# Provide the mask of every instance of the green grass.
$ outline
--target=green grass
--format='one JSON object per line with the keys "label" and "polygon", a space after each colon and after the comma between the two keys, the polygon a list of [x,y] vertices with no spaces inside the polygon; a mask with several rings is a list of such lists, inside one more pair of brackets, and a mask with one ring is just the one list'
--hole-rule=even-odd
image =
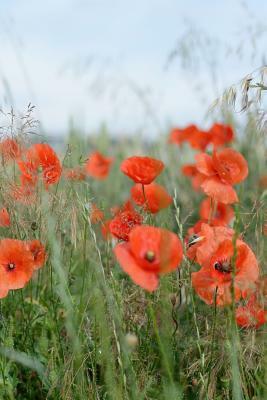
{"label": "green grass", "polygon": [[[155,142],[146,144],[137,139],[112,142],[105,132],[88,141],[73,130],[67,141],[70,147],[60,150],[65,166],[77,165],[95,148],[108,155],[114,156],[116,160],[108,179],[102,182],[92,181],[72,183],[63,180],[48,193],[40,185],[37,204],[26,206],[16,203],[7,195],[13,169],[1,171],[0,201],[10,208],[12,223],[11,228],[1,228],[1,238],[39,239],[46,245],[49,256],[45,265],[23,290],[12,291],[0,303],[0,399],[7,400],[57,399],[72,400],[99,399],[114,400],[174,400],[185,399],[236,400],[267,399],[267,368],[266,325],[257,330],[241,330],[234,322],[232,307],[209,307],[197,297],[191,285],[190,274],[199,267],[184,259],[180,270],[162,278],[159,289],[152,294],[147,294],[126,276],[115,261],[112,251],[112,243],[103,240],[99,227],[92,225],[88,217],[88,205],[95,202],[107,213],[112,206],[122,204],[128,197],[131,183],[119,170],[120,161],[128,156],[142,153],[160,158],[167,166],[159,180],[176,199],[176,204],[149,220],[153,225],[165,227],[184,237],[188,228],[198,219],[198,206],[204,196],[193,191],[189,181],[179,173],[181,165],[193,159],[194,153],[186,147],[182,150],[167,144],[165,134]],[[246,181],[238,187],[240,202],[236,209],[236,227],[257,256],[262,274],[266,273],[267,246],[262,231],[267,194],[259,184],[260,177],[266,173],[266,145],[263,135],[250,123],[234,144],[248,160],[250,174]]]}

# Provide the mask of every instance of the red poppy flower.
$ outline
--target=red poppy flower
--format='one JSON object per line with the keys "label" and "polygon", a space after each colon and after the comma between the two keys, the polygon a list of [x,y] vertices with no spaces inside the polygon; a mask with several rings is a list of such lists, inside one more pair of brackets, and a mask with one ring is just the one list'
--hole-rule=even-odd
{"label": "red poppy flower", "polygon": [[237,307],[236,312],[236,320],[238,325],[245,328],[257,328],[267,322],[267,305],[266,301],[267,297],[267,277],[263,276],[256,283],[253,289],[248,292],[248,298],[246,304]]}
{"label": "red poppy flower", "polygon": [[1,210],[0,208],[0,227],[6,227],[10,226],[10,216],[6,208],[2,208]]}
{"label": "red poppy flower", "polygon": [[186,164],[182,167],[181,171],[183,174],[184,175],[192,179],[191,180],[191,181],[193,189],[197,191],[200,189],[201,185],[206,178],[205,175],[201,174],[198,170],[195,164]]}
{"label": "red poppy flower", "polygon": [[256,301],[256,298],[254,294],[253,296],[251,296],[248,302],[245,306],[239,306],[236,310],[236,321],[238,325],[244,328],[259,328],[259,327],[267,322],[267,310],[260,304]]}
{"label": "red poppy flower", "polygon": [[215,123],[210,129],[211,141],[216,149],[216,147],[222,146],[232,141],[234,137],[234,133],[232,127],[229,125],[227,125],[219,123]]}
{"label": "red poppy flower", "polygon": [[[259,274],[259,267],[255,256],[249,246],[239,239],[236,242],[237,254],[235,268],[235,274],[233,278],[233,268],[232,261],[234,253],[234,247],[231,239],[225,239],[225,234],[219,235],[212,238],[211,243],[205,237],[206,244],[200,246],[197,250],[197,257],[200,261],[201,269],[197,272],[192,273],[192,282],[193,286],[200,298],[208,304],[212,304],[216,293],[217,304],[220,305],[230,304],[232,301],[231,287],[232,283],[232,279],[234,279],[234,289],[235,301],[238,301],[241,297],[246,297],[247,290],[257,281]],[[220,229],[218,227],[212,229]]]}
{"label": "red poppy flower", "polygon": [[38,156],[43,173],[43,178],[46,185],[54,184],[58,182],[60,178],[62,170],[61,167],[60,162],[56,154],[52,148],[47,144],[36,144],[34,146]]}
{"label": "red poppy flower", "polygon": [[49,144],[33,144],[25,153],[22,160],[17,163],[22,174],[21,179],[22,185],[35,185],[38,178],[39,166],[42,170],[42,174],[44,182],[46,186],[57,183],[59,181],[62,171],[60,162],[56,154]]}
{"label": "red poppy flower", "polygon": [[215,150],[212,157],[207,154],[203,153],[196,155],[196,168],[205,178],[201,186],[204,192],[210,197],[219,202],[226,204],[230,204],[238,201],[237,194],[231,185],[239,183],[245,179],[248,173],[247,163],[243,156],[238,152],[232,149],[225,149],[218,153]]}
{"label": "red poppy flower", "polygon": [[11,138],[7,138],[5,139],[0,141],[0,153],[4,161],[14,160],[20,157],[21,153],[21,147],[18,142],[17,140]]}
{"label": "red poppy flower", "polygon": [[93,203],[91,206],[90,219],[92,224],[96,224],[104,220],[104,215],[103,211],[102,211],[98,208],[96,204]]}
{"label": "red poppy flower", "polygon": [[73,181],[81,181],[85,180],[86,176],[84,171],[83,168],[79,167],[74,167],[76,168],[70,168],[66,169],[66,168],[63,170],[63,174],[65,178],[65,179]]}
{"label": "red poppy flower", "polygon": [[42,267],[43,266],[45,262],[47,257],[46,253],[45,248],[39,240],[31,240],[26,243],[27,247],[31,254],[32,254],[33,258],[34,269],[38,269]]}
{"label": "red poppy flower", "polygon": [[[219,242],[227,239],[232,240],[234,232],[233,229],[219,225],[219,227],[215,222],[214,226],[207,224],[207,221],[199,220],[194,226],[188,230],[189,238],[189,246],[187,254],[189,258],[194,260],[201,265],[205,263],[217,249]],[[195,238],[190,236],[195,235]]]}
{"label": "red poppy flower", "polygon": [[109,225],[110,232],[117,238],[126,241],[130,240],[129,239],[129,235],[132,229],[137,225],[141,225],[142,221],[142,216],[133,209],[128,209],[120,211],[119,211],[111,221]]}
{"label": "red poppy flower", "polygon": [[115,255],[121,267],[131,278],[136,284],[149,291],[154,291],[158,286],[158,276],[175,270],[179,265],[182,259],[183,254],[182,245],[179,239],[174,233],[164,229],[150,226],[137,226],[129,233],[129,242],[117,244],[114,249]]}
{"label": "red poppy flower", "polygon": [[169,206],[172,202],[172,198],[163,186],[162,186],[153,182],[151,184],[143,186],[139,184],[134,185],[131,189],[131,195],[134,202],[138,205],[144,207],[144,209],[152,213],[156,213],[165,208]]}
{"label": "red poppy flower", "polygon": [[13,185],[13,186],[10,191],[10,196],[16,201],[26,205],[30,205],[35,203],[36,201],[36,194],[33,187],[30,185],[23,184],[21,185]]}
{"label": "red poppy flower", "polygon": [[227,148],[217,153],[215,150],[213,153],[213,164],[216,171],[221,180],[226,183],[233,185],[237,184],[245,180],[248,174],[248,167],[247,162],[241,154],[233,149]]}
{"label": "red poppy flower", "polygon": [[111,213],[114,217],[115,216],[119,213],[126,211],[134,212],[135,210],[131,200],[129,199],[127,200],[126,200],[124,204],[120,206],[115,206],[111,208]]}
{"label": "red poppy flower", "polygon": [[222,225],[228,225],[230,222],[234,217],[234,212],[233,208],[229,205],[219,202],[215,204],[215,207],[214,212],[211,219],[212,205],[212,199],[210,198],[205,198],[202,202],[200,206],[200,210],[199,212],[201,219],[206,220],[210,220],[215,221]]}
{"label": "red poppy flower", "polygon": [[171,130],[169,138],[169,143],[172,143],[180,145],[189,139],[190,135],[191,135],[196,131],[199,129],[195,126],[197,125],[189,125],[189,126],[182,129],[180,128],[175,128]]}
{"label": "red poppy flower", "polygon": [[164,164],[162,161],[148,157],[133,156],[124,160],[121,165],[121,171],[135,182],[140,183],[144,185],[150,184],[160,174],[164,168]]}
{"label": "red poppy flower", "polygon": [[26,243],[22,241],[13,239],[1,239],[0,244],[0,293],[7,292],[11,289],[18,289],[23,288],[30,279],[32,275],[35,266],[34,263],[34,259],[31,252],[30,252]]}
{"label": "red poppy flower", "polygon": [[[212,238],[215,232],[216,235],[225,235],[226,238],[232,237],[233,230],[229,229],[220,229],[212,230],[213,227],[221,227],[221,223],[215,220],[211,220],[208,224],[208,219],[200,219],[193,226],[188,229],[187,234],[185,241],[187,248],[187,257],[192,260],[198,260],[197,253],[199,247],[202,246],[204,247],[206,252],[205,244],[212,244]],[[199,257],[200,261],[204,258]]]}
{"label": "red poppy flower", "polygon": [[188,140],[192,148],[197,150],[204,151],[205,151],[210,142],[211,138],[211,135],[208,133],[210,132],[202,131],[197,129],[190,134]]}
{"label": "red poppy flower", "polygon": [[87,162],[85,166],[86,173],[90,176],[96,179],[101,180],[105,179],[108,175],[110,170],[113,159],[112,157],[105,157],[100,153],[97,151],[90,155]]}

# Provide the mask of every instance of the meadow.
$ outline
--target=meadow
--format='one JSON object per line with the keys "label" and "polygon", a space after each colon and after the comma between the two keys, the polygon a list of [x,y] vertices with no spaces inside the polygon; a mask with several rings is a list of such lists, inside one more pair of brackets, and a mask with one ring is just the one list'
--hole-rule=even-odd
{"label": "meadow", "polygon": [[[222,115],[220,121],[211,121],[209,130],[193,127],[163,132],[156,140],[145,141],[139,136],[114,140],[105,129],[88,138],[72,127],[64,144],[53,149],[39,133],[31,109],[23,118],[10,113],[2,114],[0,150],[1,154],[0,219],[1,232],[0,251],[0,341],[0,399],[7,400],[85,400],[161,400],[198,399],[221,400],[263,400],[267,398],[266,297],[266,204],[267,194],[266,139],[253,112],[248,112],[242,124],[236,123],[234,114]],[[144,156],[150,159],[130,158]]]}

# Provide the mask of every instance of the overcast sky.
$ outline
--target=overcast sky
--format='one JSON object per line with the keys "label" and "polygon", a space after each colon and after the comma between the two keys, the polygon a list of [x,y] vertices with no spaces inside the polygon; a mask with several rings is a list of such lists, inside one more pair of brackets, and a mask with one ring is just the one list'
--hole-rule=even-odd
{"label": "overcast sky", "polygon": [[[224,88],[237,81],[265,62],[264,55],[267,39],[266,30],[267,0],[249,0],[245,3],[239,0],[216,1],[212,0],[61,0],[0,0],[0,105],[6,107],[11,104],[18,110],[23,110],[29,102],[36,105],[37,115],[41,120],[46,131],[55,134],[66,132],[71,116],[77,125],[89,132],[96,130],[104,121],[114,134],[132,133],[139,129],[152,136],[170,124],[183,125],[192,122],[202,123],[207,107]],[[176,47],[179,54],[168,63],[168,57]]]}

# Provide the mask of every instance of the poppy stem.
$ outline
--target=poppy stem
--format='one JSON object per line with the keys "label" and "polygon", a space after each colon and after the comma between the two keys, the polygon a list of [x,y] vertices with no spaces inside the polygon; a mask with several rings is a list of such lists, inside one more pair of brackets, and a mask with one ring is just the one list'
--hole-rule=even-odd
{"label": "poppy stem", "polygon": [[[213,303],[214,301],[213,319],[212,332],[211,351],[211,361],[212,363],[214,350],[215,338],[216,323],[217,317],[217,299],[218,287],[217,285],[214,294],[214,298]],[[210,377],[211,377],[212,366],[209,370],[207,385],[207,396],[209,392]]]}

